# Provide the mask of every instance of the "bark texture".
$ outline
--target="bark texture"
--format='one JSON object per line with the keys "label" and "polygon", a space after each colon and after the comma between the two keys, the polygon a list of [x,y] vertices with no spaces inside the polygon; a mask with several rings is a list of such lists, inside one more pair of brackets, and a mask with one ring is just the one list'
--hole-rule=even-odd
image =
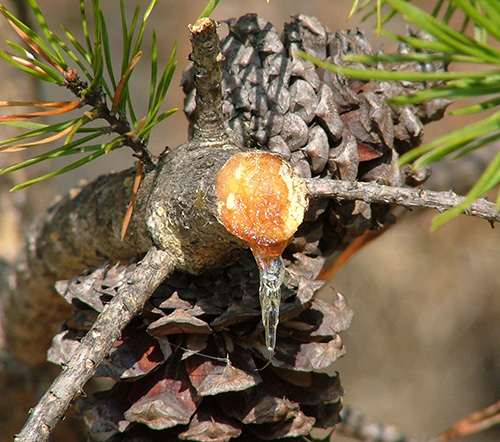
{"label": "bark texture", "polygon": [[134,176],[133,169],[114,174],[103,176],[87,186],[73,191],[50,210],[28,239],[25,260],[18,269],[16,288],[10,293],[5,311],[8,350],[19,359],[30,365],[42,363],[50,341],[68,312],[67,306],[53,293],[53,285],[56,280],[68,278],[107,261],[111,263],[132,260],[142,255],[154,244],[169,253],[177,268],[193,272],[219,265],[230,257],[231,249],[241,248],[241,244],[217,221],[214,186],[216,173],[229,157],[240,150],[236,146],[228,145],[217,148],[204,147],[195,143],[179,147],[165,156],[156,170],[147,173],[138,194],[136,206],[125,241],[120,240],[121,225],[128,203]]}
{"label": "bark texture", "polygon": [[198,92],[196,99],[197,108],[193,133],[193,139],[205,143],[212,143],[218,145],[227,143],[226,127],[222,111],[221,81],[222,77],[220,67],[222,57],[220,53],[218,36],[212,27],[212,23],[209,18],[199,19],[196,24],[190,27],[193,52],[191,57],[194,63],[194,68],[197,73],[194,81]]}
{"label": "bark texture", "polygon": [[[446,192],[438,192],[426,189],[418,189],[387,186],[371,183],[325,180],[308,180],[307,183],[310,196],[314,198],[334,198],[338,200],[356,200],[371,203],[396,205],[408,208],[431,208],[441,212],[454,207],[463,202],[464,198],[450,191]],[[485,199],[479,199],[463,213],[468,215],[482,218],[492,223],[500,221],[500,213],[494,203],[490,202]]]}

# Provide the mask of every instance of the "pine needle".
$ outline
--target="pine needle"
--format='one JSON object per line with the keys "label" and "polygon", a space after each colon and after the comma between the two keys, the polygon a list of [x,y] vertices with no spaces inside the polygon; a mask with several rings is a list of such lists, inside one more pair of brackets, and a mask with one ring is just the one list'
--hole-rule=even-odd
{"label": "pine needle", "polygon": [[136,169],[135,176],[130,199],[122,224],[121,233],[121,240],[123,241],[126,235],[133,213],[136,203],[137,199],[137,195],[141,184],[144,177],[144,169],[142,161],[136,161]]}

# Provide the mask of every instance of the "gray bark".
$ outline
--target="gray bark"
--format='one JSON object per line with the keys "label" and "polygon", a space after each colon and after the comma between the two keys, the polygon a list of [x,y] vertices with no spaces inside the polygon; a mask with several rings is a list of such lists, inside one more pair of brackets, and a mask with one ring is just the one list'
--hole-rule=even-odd
{"label": "gray bark", "polygon": [[194,25],[190,27],[192,47],[193,47],[192,58],[196,73],[194,81],[197,92],[196,97],[196,108],[193,127],[193,140],[205,143],[211,143],[218,145],[227,143],[226,126],[222,110],[223,98],[221,92],[221,72],[220,65],[222,58],[219,47],[219,40],[217,34],[210,31],[211,23],[209,19],[201,19]]}
{"label": "gray bark", "polygon": [[[426,189],[405,188],[388,186],[372,183],[341,181],[325,179],[316,180],[310,179],[307,183],[309,195],[314,198],[335,198],[341,200],[359,200],[369,203],[388,204],[402,206],[408,208],[431,208],[441,212],[459,205],[465,198],[450,191],[444,192],[438,192]],[[467,215],[479,217],[492,223],[500,221],[500,214],[495,204],[483,199],[479,199],[463,213]]]}

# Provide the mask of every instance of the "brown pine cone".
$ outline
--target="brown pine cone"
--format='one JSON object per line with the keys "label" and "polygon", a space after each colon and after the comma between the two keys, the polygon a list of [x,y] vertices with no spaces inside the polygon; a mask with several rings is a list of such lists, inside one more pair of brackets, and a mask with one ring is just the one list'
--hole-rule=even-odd
{"label": "brown pine cone", "polygon": [[[201,276],[175,274],[158,289],[143,312],[127,328],[97,375],[114,380],[112,388],[80,401],[79,406],[92,439],[121,441],[188,440],[206,442],[290,439],[309,434],[313,427],[332,427],[339,419],[342,391],[338,375],[330,367],[345,351],[339,334],[349,326],[352,313],[339,293],[330,305],[315,297],[322,284],[315,279],[327,255],[342,248],[358,235],[387,221],[388,208],[361,202],[312,201],[305,221],[285,254],[287,278],[282,295],[276,352],[268,364],[258,298],[258,271],[250,254],[245,252],[233,266]],[[330,32],[314,18],[299,15],[286,25],[281,39],[271,24],[254,15],[228,21],[229,31],[221,46],[226,60],[223,73],[224,107],[234,137],[246,146],[273,150],[286,158],[303,177],[326,177],[400,184],[402,180],[397,164],[398,154],[419,143],[424,122],[440,117],[446,103],[393,108],[385,103],[385,98],[425,87],[421,85],[355,81],[320,70],[293,55],[297,48],[339,64],[344,53],[372,53],[361,32]],[[125,282],[131,267],[101,268],[86,276],[58,284],[58,291],[76,308],[64,331],[55,337],[49,356],[52,361],[63,365],[97,315]],[[194,87],[188,70],[184,78],[187,116],[194,110]],[[438,66],[407,65],[413,69],[442,68]]]}
{"label": "brown pine cone", "polygon": [[[424,123],[441,118],[447,105],[447,101],[437,100],[424,105],[392,107],[386,103],[386,99],[397,95],[410,93],[428,86],[424,84],[352,80],[322,70],[294,55],[299,49],[338,65],[346,65],[342,58],[346,54],[374,54],[372,49],[361,31],[331,32],[315,18],[302,15],[295,16],[285,26],[281,38],[272,24],[254,14],[248,14],[240,18],[228,20],[228,35],[222,40],[221,49],[225,59],[223,71],[224,112],[238,141],[250,148],[263,148],[279,153],[291,163],[302,177],[329,177],[346,180],[376,181],[383,184],[401,185],[403,180],[397,162],[399,155],[420,143]],[[303,225],[288,251],[288,255],[299,252],[311,256],[325,256],[342,249],[353,239],[369,228],[375,229],[387,222],[387,208],[360,202],[339,202],[320,200],[312,203]],[[195,108],[195,92],[191,72],[188,68],[183,78],[183,87],[186,94],[185,114],[190,118]],[[440,64],[426,65],[408,63],[384,68],[415,70],[431,70],[444,69]],[[408,49],[400,46],[400,53]]]}
{"label": "brown pine cone", "polygon": [[[283,290],[276,352],[269,362],[266,358],[267,352],[263,338],[258,293],[258,271],[251,255],[246,252],[236,264],[220,271],[198,276],[179,273],[168,279],[152,296],[143,313],[126,328],[107,360],[98,368],[97,376],[112,379],[114,384],[109,390],[91,396],[79,402],[78,407],[93,440],[135,441],[144,440],[187,440],[205,442],[237,440],[270,440],[291,438],[309,434],[313,427],[332,427],[339,419],[342,391],[338,374],[330,369],[334,361],[345,353],[340,333],[349,327],[352,315],[342,295],[337,294],[331,304],[315,298],[322,283],[311,279],[311,274],[319,271],[318,264],[290,265]],[[75,307],[73,316],[66,324],[64,331],[56,336],[49,351],[49,360],[63,366],[98,314],[126,281],[133,266],[101,268],[86,276],[57,283],[57,291]]]}

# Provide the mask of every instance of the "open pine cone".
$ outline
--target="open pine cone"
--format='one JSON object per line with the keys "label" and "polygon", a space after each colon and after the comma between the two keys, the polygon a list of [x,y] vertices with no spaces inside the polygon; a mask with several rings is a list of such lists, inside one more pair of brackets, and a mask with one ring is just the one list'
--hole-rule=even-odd
{"label": "open pine cone", "polygon": [[[238,19],[227,20],[229,30],[220,47],[224,56],[223,77],[224,110],[233,133],[240,143],[250,148],[260,148],[279,153],[292,164],[302,177],[328,177],[352,181],[374,181],[389,185],[401,185],[404,180],[397,163],[400,154],[419,144],[422,136],[423,124],[441,118],[448,103],[444,100],[435,100],[424,105],[391,107],[386,102],[387,98],[416,91],[425,87],[423,84],[352,80],[320,69],[294,55],[298,49],[338,65],[345,65],[342,56],[350,54],[373,54],[371,47],[361,31],[347,31],[331,32],[315,18],[303,15],[294,16],[285,26],[281,38],[272,24],[254,14],[247,14]],[[387,222],[387,208],[360,202],[339,202],[324,199],[312,202],[304,223],[288,250],[288,254],[299,252],[318,257],[327,256],[344,247],[367,229],[377,229]],[[183,87],[186,94],[184,113],[190,118],[195,108],[195,92],[191,69],[187,69],[183,78]],[[389,67],[395,70],[433,70],[444,69],[439,63],[431,64],[406,63]],[[399,52],[405,52],[406,48],[402,45]]]}
{"label": "open pine cone", "polygon": [[[310,278],[320,270],[314,263],[289,264],[285,285],[283,289],[276,351],[269,364],[261,325],[258,292],[258,270],[250,253],[243,255],[237,264],[217,272],[196,276],[179,273],[168,279],[153,295],[141,316],[128,326],[107,360],[98,369],[97,376],[114,379],[113,388],[80,401],[79,407],[90,434],[95,440],[144,441],[157,440],[188,440],[206,442],[237,440],[271,440],[308,435],[313,427],[332,427],[339,419],[342,391],[338,375],[331,370],[332,363],[345,352],[340,333],[349,327],[352,315],[342,295],[336,294],[332,304],[316,299],[316,293],[323,284]],[[132,266],[101,268],[86,276],[57,283],[57,291],[75,307],[74,315],[66,324],[64,331],[56,336],[49,351],[49,360],[63,366],[105,304],[125,285]]]}
{"label": "open pine cone", "polygon": [[[259,307],[257,267],[248,251],[229,268],[197,276],[179,273],[165,281],[149,301],[142,315],[129,325],[96,375],[114,380],[111,388],[79,401],[79,407],[92,439],[117,441],[190,440],[201,442],[287,440],[309,434],[313,427],[332,427],[339,419],[342,390],[337,372],[332,371],[332,363],[345,352],[340,333],[349,326],[352,314],[341,294],[334,294],[331,304],[317,299],[316,294],[323,283],[315,281],[325,258],[370,228],[376,228],[387,222],[388,208],[361,202],[312,201],[304,223],[284,255],[288,275],[283,289],[276,352],[268,362]],[[301,176],[373,181],[396,185],[403,181],[397,164],[398,154],[420,143],[423,123],[440,117],[447,103],[437,101],[427,105],[391,108],[385,101],[388,97],[413,91],[423,85],[352,81],[320,70],[293,55],[297,48],[342,65],[341,56],[350,53],[371,54],[371,48],[360,32],[330,32],[314,18],[299,15],[286,24],[282,39],[271,24],[251,14],[229,21],[229,33],[221,43],[225,61],[223,68],[224,109],[234,136],[243,146],[269,149],[287,158]],[[62,366],[105,304],[125,285],[132,266],[101,268],[83,277],[58,283],[57,290],[76,308],[64,331],[55,337],[49,353],[50,360]],[[195,106],[192,74],[188,69],[183,80],[188,118]],[[410,65],[411,69],[439,69],[443,66]]]}

